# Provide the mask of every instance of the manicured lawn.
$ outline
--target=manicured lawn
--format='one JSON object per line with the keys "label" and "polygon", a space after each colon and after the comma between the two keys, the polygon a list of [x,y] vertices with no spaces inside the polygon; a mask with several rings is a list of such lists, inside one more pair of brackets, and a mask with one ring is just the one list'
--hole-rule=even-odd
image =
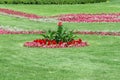
{"label": "manicured lawn", "polygon": [[[4,26],[4,28],[10,28],[20,30],[18,29],[23,30],[48,30],[50,29],[55,30],[57,27],[57,23],[55,22],[50,23],[52,22],[39,22],[33,21],[26,19],[17,18],[13,17],[0,15],[0,24]],[[72,30],[83,30],[98,31],[118,31],[119,33],[119,29],[120,23],[64,23],[64,27],[67,29]]]}
{"label": "manicured lawn", "polygon": [[117,2],[118,1],[116,0],[116,3],[114,0],[114,2],[104,3],[88,4],[84,4],[68,5],[21,5],[23,4],[13,5],[14,4],[10,5],[6,5],[4,4],[0,5],[1,8],[6,8],[13,9],[19,11],[23,11],[28,13],[32,13],[40,15],[48,16],[53,15],[63,14],[72,13],[110,13],[119,12],[120,10],[120,5],[119,7],[120,2]]}
{"label": "manicured lawn", "polygon": [[89,47],[80,48],[76,48],[56,49],[49,49],[33,48],[29,48],[23,47],[23,43],[26,41],[33,40],[31,39],[39,38],[39,35],[0,35],[1,40],[0,41],[0,67],[0,72],[1,72],[0,76],[1,80],[22,80],[20,79],[29,80],[40,80],[38,79],[47,80],[82,80],[86,79],[91,80],[107,80],[105,79],[112,80],[118,80],[119,78],[119,64],[120,61],[119,56],[120,56],[119,51],[120,37],[96,36],[78,36],[88,41],[90,45]]}
{"label": "manicured lawn", "polygon": [[[24,42],[29,41],[31,41],[37,38],[42,38],[41,36],[37,34],[28,35],[18,34],[20,35],[15,34],[17,35],[0,35],[0,80],[119,80],[120,78],[120,49],[119,51],[120,45],[120,36],[108,36],[86,35],[75,35],[87,42],[88,42],[90,46],[79,48],[65,48],[57,49],[31,48],[23,47]],[[104,3],[91,4],[79,5],[10,5],[6,5],[0,4],[1,9],[2,8],[7,8],[12,9],[29,13],[33,13],[46,16],[62,14],[69,13],[110,13],[119,12],[120,14],[120,7],[118,2],[120,1],[116,0],[116,2]],[[0,15],[0,25],[4,26],[4,28],[27,30],[46,30],[50,29],[55,30],[57,25],[56,26],[56,22],[40,22],[32,21],[27,19],[11,17],[11,16]],[[81,30],[100,31],[114,31],[119,32],[120,30],[120,23],[64,23],[64,27],[70,30]]]}

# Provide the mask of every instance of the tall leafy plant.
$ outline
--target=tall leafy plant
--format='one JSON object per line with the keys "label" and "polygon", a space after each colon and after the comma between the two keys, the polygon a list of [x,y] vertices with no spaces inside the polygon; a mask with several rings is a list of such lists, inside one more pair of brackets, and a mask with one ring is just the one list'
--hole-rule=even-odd
{"label": "tall leafy plant", "polygon": [[58,22],[58,26],[57,31],[53,31],[49,30],[49,31],[45,33],[47,34],[42,34],[43,37],[48,40],[55,40],[57,43],[62,42],[68,42],[74,40],[75,37],[72,31],[68,31],[63,28],[62,22]]}

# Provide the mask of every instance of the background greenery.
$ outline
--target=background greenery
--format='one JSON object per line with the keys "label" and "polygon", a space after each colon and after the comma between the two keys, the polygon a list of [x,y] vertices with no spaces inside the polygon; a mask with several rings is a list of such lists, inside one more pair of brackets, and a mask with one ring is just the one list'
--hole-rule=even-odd
{"label": "background greenery", "polygon": [[0,3],[5,4],[80,4],[91,3],[104,2],[108,0],[0,0]]}
{"label": "background greenery", "polygon": [[[29,41],[31,41],[38,38],[42,38],[42,36],[33,34],[35,35],[0,35],[0,80],[119,80],[120,78],[120,37],[118,36],[109,36],[87,35],[75,35],[77,36],[90,44],[90,46],[79,48],[68,48],[54,49],[32,48],[23,47],[24,42]],[[0,4],[0,8],[7,8],[15,10],[22,11],[29,13],[34,13],[40,15],[48,16],[55,15],[71,13],[119,13],[120,9],[119,0],[112,0],[112,1],[105,3],[74,5],[24,5],[18,4],[20,5],[8,4],[10,5]],[[0,14],[0,25],[4,25],[3,29],[4,28],[10,29],[31,30],[44,30],[53,29],[51,30],[57,29],[57,23],[53,22],[42,22],[32,21],[27,19],[19,18],[3,15]],[[63,23],[64,27],[68,29],[82,30],[103,31],[113,31],[120,32],[120,23]]]}

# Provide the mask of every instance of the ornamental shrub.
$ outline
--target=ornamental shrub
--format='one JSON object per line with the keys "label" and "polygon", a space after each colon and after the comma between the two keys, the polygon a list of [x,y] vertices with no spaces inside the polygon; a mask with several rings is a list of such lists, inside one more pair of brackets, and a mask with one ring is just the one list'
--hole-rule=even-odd
{"label": "ornamental shrub", "polygon": [[0,3],[3,4],[79,4],[92,3],[104,2],[108,0],[0,0]]}

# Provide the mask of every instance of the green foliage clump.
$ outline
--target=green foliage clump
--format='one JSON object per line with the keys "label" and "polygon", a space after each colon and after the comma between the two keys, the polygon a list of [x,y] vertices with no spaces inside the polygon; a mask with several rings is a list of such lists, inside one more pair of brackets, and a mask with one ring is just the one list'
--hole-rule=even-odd
{"label": "green foliage clump", "polygon": [[108,0],[0,0],[0,3],[3,4],[80,4],[91,3],[104,2]]}
{"label": "green foliage clump", "polygon": [[68,42],[74,40],[74,39],[76,36],[75,37],[72,31],[68,31],[63,28],[62,26],[62,22],[59,22],[58,26],[57,31],[53,31],[49,30],[46,34],[42,34],[43,37],[48,40],[54,40],[58,43],[62,41],[63,42]]}

